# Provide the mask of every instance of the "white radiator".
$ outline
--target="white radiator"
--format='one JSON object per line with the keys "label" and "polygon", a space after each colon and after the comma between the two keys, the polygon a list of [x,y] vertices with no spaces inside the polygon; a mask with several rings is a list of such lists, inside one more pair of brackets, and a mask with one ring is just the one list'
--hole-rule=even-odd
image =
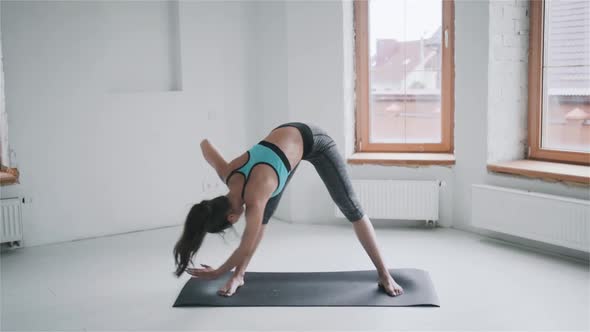
{"label": "white radiator", "polygon": [[[435,221],[439,219],[439,193],[440,181],[420,181],[398,180],[353,180],[352,182],[356,194],[365,212],[370,218],[383,219],[412,220],[418,220]],[[340,217],[344,217],[337,207],[336,208],[336,215]]]}
{"label": "white radiator", "polygon": [[22,241],[21,207],[19,198],[12,198],[8,199],[1,199],[1,212],[0,243],[11,242],[9,243],[15,242]]}
{"label": "white radiator", "polygon": [[472,224],[477,227],[561,246],[584,251],[590,251],[590,201],[551,195],[484,185],[472,185]]}

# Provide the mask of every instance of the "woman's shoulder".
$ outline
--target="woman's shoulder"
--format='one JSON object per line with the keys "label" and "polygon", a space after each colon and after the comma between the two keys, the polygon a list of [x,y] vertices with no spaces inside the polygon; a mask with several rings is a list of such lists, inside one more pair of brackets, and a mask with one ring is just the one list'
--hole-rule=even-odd
{"label": "woman's shoulder", "polygon": [[224,180],[227,184],[228,178],[235,170],[236,170],[240,168],[246,164],[249,160],[249,152],[247,151],[242,154],[229,162],[228,165],[226,172],[225,170]]}

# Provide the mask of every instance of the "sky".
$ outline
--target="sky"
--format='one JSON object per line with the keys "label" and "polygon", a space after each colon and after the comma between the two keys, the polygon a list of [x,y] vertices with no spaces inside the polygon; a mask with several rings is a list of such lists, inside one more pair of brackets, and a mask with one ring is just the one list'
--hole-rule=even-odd
{"label": "sky", "polygon": [[401,41],[414,40],[418,40],[422,37],[426,38],[432,35],[442,23],[442,0],[372,0],[369,2],[370,42],[370,53],[374,54],[376,46],[376,39],[391,38]]}

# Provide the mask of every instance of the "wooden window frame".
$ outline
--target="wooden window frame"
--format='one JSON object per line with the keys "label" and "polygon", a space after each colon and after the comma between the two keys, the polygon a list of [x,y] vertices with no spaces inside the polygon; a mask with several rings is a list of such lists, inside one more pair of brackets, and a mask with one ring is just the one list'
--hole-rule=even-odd
{"label": "wooden window frame", "polygon": [[443,28],[442,58],[441,99],[441,143],[371,143],[369,139],[370,122],[369,95],[369,44],[368,32],[369,24],[368,0],[354,0],[355,55],[356,83],[355,89],[356,95],[356,129],[355,152],[412,152],[421,153],[425,152],[436,153],[453,153],[454,145],[453,135],[454,101],[454,0],[443,0],[443,18],[442,22]]}
{"label": "wooden window frame", "polygon": [[546,161],[586,165],[590,165],[590,153],[574,152],[547,149],[542,147],[543,97],[543,69],[544,25],[544,0],[530,1],[529,55],[528,82],[528,124],[529,128],[528,137],[529,142],[528,155],[528,159]]}

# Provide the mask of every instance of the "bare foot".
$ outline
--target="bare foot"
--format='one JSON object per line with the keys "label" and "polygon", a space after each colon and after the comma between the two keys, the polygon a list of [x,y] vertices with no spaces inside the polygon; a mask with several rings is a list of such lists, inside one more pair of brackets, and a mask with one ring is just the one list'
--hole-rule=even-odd
{"label": "bare foot", "polygon": [[380,277],[380,280],[378,284],[379,288],[383,289],[388,295],[393,296],[398,296],[402,294],[403,294],[403,288],[395,282],[395,280],[391,277],[392,276],[388,274]]}
{"label": "bare foot", "polygon": [[244,281],[243,277],[231,277],[222,288],[218,291],[218,295],[224,296],[228,297],[233,295],[237,290],[240,287],[244,285]]}

